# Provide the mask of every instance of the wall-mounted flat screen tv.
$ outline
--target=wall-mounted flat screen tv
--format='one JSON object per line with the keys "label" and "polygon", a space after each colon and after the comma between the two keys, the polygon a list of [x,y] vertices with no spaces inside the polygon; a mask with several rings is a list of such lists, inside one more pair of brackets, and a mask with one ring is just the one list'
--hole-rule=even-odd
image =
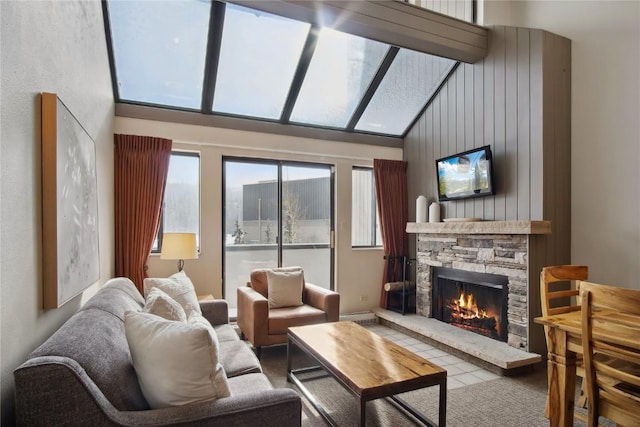
{"label": "wall-mounted flat screen tv", "polygon": [[493,170],[492,155],[490,146],[484,146],[436,160],[437,179],[438,187],[438,197],[439,201],[444,201],[491,195],[495,194],[495,190],[493,178]]}

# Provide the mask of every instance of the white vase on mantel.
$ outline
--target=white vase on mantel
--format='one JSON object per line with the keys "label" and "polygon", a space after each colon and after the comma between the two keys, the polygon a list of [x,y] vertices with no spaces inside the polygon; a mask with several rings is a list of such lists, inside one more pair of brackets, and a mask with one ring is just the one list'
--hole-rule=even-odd
{"label": "white vase on mantel", "polygon": [[423,223],[427,221],[427,200],[425,196],[421,195],[417,197],[416,202],[416,223]]}
{"label": "white vase on mantel", "polygon": [[440,206],[438,203],[434,202],[430,204],[429,209],[429,223],[435,223],[440,222]]}

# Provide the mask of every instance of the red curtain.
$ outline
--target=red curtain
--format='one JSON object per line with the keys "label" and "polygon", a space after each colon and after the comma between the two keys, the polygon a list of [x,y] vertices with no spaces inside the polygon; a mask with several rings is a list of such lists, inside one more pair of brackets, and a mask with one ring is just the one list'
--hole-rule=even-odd
{"label": "red curtain", "polygon": [[[380,220],[380,227],[385,257],[407,255],[408,249],[408,238],[405,230],[408,218],[407,191],[407,162],[391,160],[374,159],[374,172],[378,211]],[[390,262],[385,262],[380,300],[380,307],[387,308],[387,293],[384,289],[384,284],[389,281],[402,281],[402,263],[393,263],[393,270],[389,270]]]}
{"label": "red curtain", "polygon": [[146,275],[145,264],[153,245],[158,229],[171,151],[172,141],[167,139],[141,136],[115,134],[114,172],[115,202],[115,276],[130,278],[142,293],[144,279]]}

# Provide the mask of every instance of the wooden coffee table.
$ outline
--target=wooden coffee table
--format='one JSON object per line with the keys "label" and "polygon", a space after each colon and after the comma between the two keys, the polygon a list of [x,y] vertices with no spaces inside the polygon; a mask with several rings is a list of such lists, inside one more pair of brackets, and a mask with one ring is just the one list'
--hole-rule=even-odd
{"label": "wooden coffee table", "polygon": [[[348,321],[288,328],[287,350],[287,380],[294,383],[322,416],[333,426],[337,425],[327,412],[313,396],[296,374],[323,369],[341,383],[345,388],[358,397],[361,427],[365,425],[365,407],[367,401],[383,398],[388,398],[398,406],[426,425],[435,426],[433,422],[395,395],[414,390],[435,385],[439,385],[439,426],[444,427],[446,423],[447,371],[412,352],[372,332],[353,322]],[[292,369],[292,345],[297,347],[319,363],[319,367]]]}

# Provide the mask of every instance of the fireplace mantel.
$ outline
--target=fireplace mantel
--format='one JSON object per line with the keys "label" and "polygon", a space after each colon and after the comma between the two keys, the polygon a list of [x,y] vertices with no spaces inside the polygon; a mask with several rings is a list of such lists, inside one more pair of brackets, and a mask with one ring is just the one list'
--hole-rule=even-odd
{"label": "fireplace mantel", "polygon": [[412,234],[503,234],[507,235],[516,234],[524,234],[528,235],[539,234],[551,234],[551,221],[531,221],[521,220],[519,221],[483,221],[455,222],[421,223],[417,223],[413,222],[407,223],[406,232]]}

